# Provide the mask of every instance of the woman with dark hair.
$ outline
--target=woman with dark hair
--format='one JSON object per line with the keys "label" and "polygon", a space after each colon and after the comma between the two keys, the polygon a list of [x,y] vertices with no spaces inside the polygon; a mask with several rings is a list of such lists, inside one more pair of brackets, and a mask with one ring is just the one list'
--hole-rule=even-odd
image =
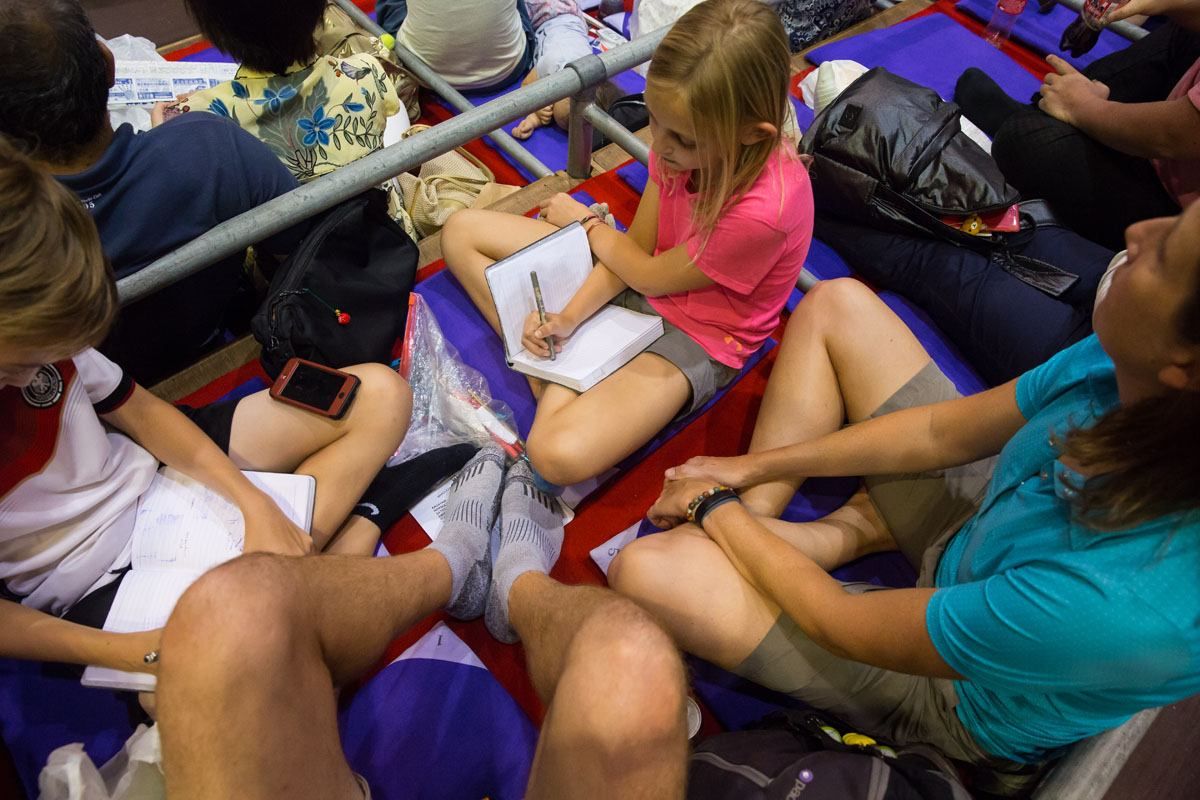
{"label": "woman with dark hair", "polygon": [[344,14],[324,0],[261,0],[249,4],[240,0],[184,0],[205,36],[242,65],[232,81],[188,96],[175,107],[179,112],[206,111],[232,120],[268,145],[301,183],[326,173],[381,148],[387,119],[401,109],[400,87],[407,85],[407,76],[389,61],[390,54],[378,39],[355,32]]}
{"label": "woman with dark hair", "polygon": [[[1200,202],[1177,217],[1148,220],[1128,228],[1126,253],[1094,313],[1094,334],[1013,381],[970,397],[960,397],[907,328],[863,285],[851,280],[820,283],[793,314],[767,389],[748,456],[694,459],[672,470],[650,517],[659,525],[694,524],[633,542],[612,564],[608,579],[660,619],[684,649],[840,716],[860,731],[896,742],[931,744],[954,758],[1004,772],[1046,759],[1069,744],[1118,725],[1142,709],[1164,705],[1200,692],[1200,347]],[[866,484],[843,508],[813,523],[785,523],[777,518],[806,477],[866,475]],[[871,552],[899,549],[920,573],[915,589],[839,583],[825,571]]]}

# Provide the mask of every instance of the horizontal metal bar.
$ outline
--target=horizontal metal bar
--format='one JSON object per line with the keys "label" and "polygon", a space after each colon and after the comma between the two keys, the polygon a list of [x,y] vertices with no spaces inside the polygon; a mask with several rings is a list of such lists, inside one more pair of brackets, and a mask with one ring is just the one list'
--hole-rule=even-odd
{"label": "horizontal metal bar", "polygon": [[802,268],[796,284],[801,291],[806,293],[812,289],[820,280],[806,268]]}
{"label": "horizontal metal bar", "polygon": [[[1107,24],[1105,28],[1131,41],[1136,41],[1142,38],[1148,34],[1147,30],[1139,26],[1133,24],[1127,21],[1120,21],[1113,23]],[[1081,11],[1083,4],[1082,0],[1056,0],[1059,4],[1077,12]]]}
{"label": "horizontal metal bar", "polygon": [[[415,77],[448,102],[459,112],[467,111],[476,106],[450,84],[417,55],[397,42],[393,47],[393,51],[401,62]],[[542,178],[553,174],[552,170],[533,155],[502,129],[497,129],[488,134],[495,145],[536,178]],[[357,25],[376,36],[383,36],[386,32],[351,0],[334,0]]]}
{"label": "horizontal metal bar", "polygon": [[[129,303],[142,298],[269,237],[420,164],[529,113],[578,93],[584,87],[579,71],[566,69],[456,116],[424,132],[370,154],[223,223],[117,283],[122,303]],[[649,59],[665,32],[664,28],[593,58],[598,58],[609,78]]]}
{"label": "horizontal metal bar", "polygon": [[647,165],[650,151],[648,145],[597,105],[590,103],[583,110],[584,117],[597,129],[609,139],[642,164]]}

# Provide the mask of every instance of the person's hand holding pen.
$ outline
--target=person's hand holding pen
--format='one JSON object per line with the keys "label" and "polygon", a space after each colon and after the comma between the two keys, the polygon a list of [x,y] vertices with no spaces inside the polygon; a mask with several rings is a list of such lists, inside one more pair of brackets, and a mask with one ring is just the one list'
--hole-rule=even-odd
{"label": "person's hand holding pen", "polygon": [[545,322],[541,321],[539,314],[535,311],[528,315],[524,324],[522,339],[522,344],[528,352],[542,358],[550,358],[550,348],[547,342],[552,336],[556,353],[562,351],[564,340],[572,334],[578,325],[576,321],[562,314],[550,313],[545,314]]}

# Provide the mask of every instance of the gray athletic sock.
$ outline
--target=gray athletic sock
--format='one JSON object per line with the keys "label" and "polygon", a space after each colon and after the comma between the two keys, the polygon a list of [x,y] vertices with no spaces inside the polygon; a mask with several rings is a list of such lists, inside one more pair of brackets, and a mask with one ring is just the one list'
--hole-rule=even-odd
{"label": "gray athletic sock", "polygon": [[561,508],[557,500],[535,486],[534,474],[525,460],[519,460],[508,471],[501,502],[501,533],[485,615],[486,625],[494,637],[503,642],[512,643],[519,639],[509,622],[508,597],[513,584],[520,575],[530,571],[548,573],[559,557],[564,536]]}
{"label": "gray athletic sock", "polygon": [[498,446],[488,445],[481,449],[454,478],[446,506],[444,523],[438,537],[429,547],[443,555],[449,563],[452,576],[451,598],[445,610],[453,616],[463,620],[477,619],[483,612],[491,577],[490,532],[495,519],[506,462],[505,454]]}

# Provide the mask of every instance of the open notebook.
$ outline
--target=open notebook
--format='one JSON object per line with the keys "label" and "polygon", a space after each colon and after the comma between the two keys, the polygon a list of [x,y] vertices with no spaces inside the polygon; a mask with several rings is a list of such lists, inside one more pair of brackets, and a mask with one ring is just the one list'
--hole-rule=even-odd
{"label": "open notebook", "polygon": [[559,230],[486,268],[485,277],[500,318],[501,328],[508,364],[517,371],[583,392],[627,363],[663,334],[662,318],[611,305],[605,306],[578,327],[563,345],[555,360],[545,359],[526,351],[521,342],[524,323],[529,314],[537,311],[530,273],[537,273],[546,312],[561,312],[592,271],[592,257],[586,233],[580,224],[574,223]]}
{"label": "open notebook", "polygon": [[[236,506],[195,480],[167,467],[158,472],[148,490],[139,498],[132,540],[131,571],[123,578],[103,628],[111,632],[137,632],[163,627],[182,593],[206,571],[241,554],[244,541],[243,517]],[[306,532],[311,526],[316,484],[312,476],[246,471],[247,478],[274,499],[287,516]],[[151,675],[90,666],[83,672],[82,683],[87,686],[138,691],[153,691],[157,679]]]}

